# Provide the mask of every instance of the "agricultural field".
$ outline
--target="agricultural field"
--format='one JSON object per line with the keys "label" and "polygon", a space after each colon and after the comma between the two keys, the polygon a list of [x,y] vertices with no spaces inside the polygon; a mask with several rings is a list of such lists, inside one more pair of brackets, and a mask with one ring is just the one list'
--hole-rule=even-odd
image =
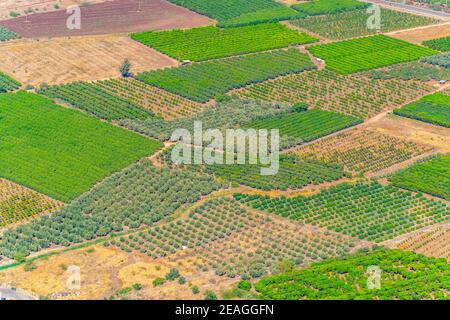
{"label": "agricultural field", "polygon": [[183,97],[133,79],[134,78],[118,78],[116,79],[105,80],[92,83],[97,87],[113,95],[121,98],[131,103],[152,111],[157,117],[161,117],[165,120],[170,120],[195,115],[204,109],[206,105],[187,99]]}
{"label": "agricultural field", "polygon": [[447,57],[439,55],[423,58],[420,62],[411,62],[403,64],[400,64],[380,69],[368,71],[367,76],[374,79],[398,79],[407,81],[410,80],[415,80],[424,82],[446,80],[450,80],[450,61]]}
{"label": "agricultural field", "polygon": [[20,83],[15,80],[7,75],[3,73],[0,72],[0,93],[11,91],[18,89],[20,87]]}
{"label": "agricultural field", "polygon": [[423,43],[424,45],[433,49],[436,50],[443,52],[450,51],[450,36],[447,36],[447,37],[436,39],[426,41]]}
{"label": "agricultural field", "polygon": [[12,76],[25,85],[30,84],[36,87],[43,83],[51,85],[60,84],[77,81],[99,80],[120,76],[119,67],[127,57],[131,63],[131,72],[135,73],[177,65],[176,61],[150,48],[141,45],[131,40],[125,35],[103,35],[82,37],[44,39],[36,40],[24,39],[3,43],[0,47],[0,70]]}
{"label": "agricultural field", "polygon": [[[370,30],[367,26],[367,22],[372,13],[366,13],[366,10],[356,10],[348,12],[343,12],[332,14],[316,16],[309,16],[305,18],[292,20],[288,22],[294,26],[299,27],[329,39],[342,40],[357,37],[373,35],[379,33],[376,28]],[[413,15],[408,13],[381,8],[380,13],[382,17],[381,32],[388,32],[392,31],[418,27],[438,22],[431,18]],[[415,28],[413,32],[418,32]],[[407,41],[408,39],[403,39]]]}
{"label": "agricultural field", "polygon": [[384,245],[390,248],[397,248],[402,250],[411,251],[431,257],[443,258],[450,260],[450,224],[438,224],[433,226],[407,234],[386,242]]}
{"label": "agricultural field", "polygon": [[141,120],[153,116],[152,112],[122,98],[113,95],[99,87],[89,83],[81,82],[76,82],[58,86],[45,86],[40,88],[38,92],[50,98],[61,100],[75,107],[101,119],[108,120],[137,119]]}
{"label": "agricultural field", "polygon": [[19,37],[19,35],[5,27],[1,25],[0,26],[0,42],[9,40],[14,39]]}
{"label": "agricultural field", "polygon": [[417,44],[421,44],[425,41],[432,40],[443,37],[450,36],[450,25],[448,22],[443,24],[442,23],[434,25],[425,26],[418,28],[414,28],[411,26],[412,29],[393,32],[389,33],[390,36],[406,41]]}
{"label": "agricultural field", "polygon": [[327,257],[340,255],[354,251],[355,247],[371,246],[370,244],[353,238],[310,226],[284,220],[277,217],[271,217],[241,206],[237,201],[226,198],[219,198],[208,201],[196,208],[185,218],[161,227],[156,227],[125,237],[110,241],[109,245],[115,246],[126,252],[133,251],[138,251],[154,258],[191,255],[196,252],[204,263],[198,264],[199,268],[207,269],[212,268],[217,275],[231,278],[240,277],[244,279],[258,278],[268,273],[276,271],[283,260],[293,261],[298,266],[321,260]]}
{"label": "agricultural field", "polygon": [[317,39],[305,33],[301,33],[284,25],[275,23],[271,23],[232,28],[222,29],[215,27],[208,27],[183,30],[160,31],[158,32],[152,31],[132,34],[131,38],[157,50],[175,59],[179,60],[202,61],[249,53],[253,53],[262,51],[315,42]]}
{"label": "agricultural field", "polygon": [[0,229],[14,223],[19,223],[31,218],[34,218],[42,214],[50,213],[61,208],[63,204],[44,195],[26,188],[22,186],[0,178]]}
{"label": "agricultural field", "polygon": [[348,11],[351,11],[359,9],[364,9],[369,8],[370,4],[362,2],[355,0],[316,0],[303,3],[297,4],[292,5],[292,8],[309,16],[326,15]]}
{"label": "agricultural field", "polygon": [[450,154],[437,156],[427,161],[423,161],[411,166],[396,173],[389,177],[389,181],[394,185],[402,188],[414,191],[427,193],[450,201],[450,173],[449,169],[450,163]]}
{"label": "agricultural field", "polygon": [[209,61],[176,68],[170,68],[149,72],[140,73],[136,78],[141,81],[198,102],[204,103],[218,95],[223,95],[228,91],[234,89],[241,88],[249,84],[256,83],[279,76],[315,69],[316,67],[311,61],[308,55],[294,48],[286,50],[279,50],[265,53],[253,54],[225,59]]}
{"label": "agricultural field", "polygon": [[363,75],[343,75],[327,70],[323,70],[294,75],[290,75],[258,84],[251,85],[243,89],[230,92],[230,96],[236,95],[243,98],[261,99],[267,101],[291,104],[303,102],[313,107],[341,113],[360,118],[370,118],[381,112],[401,106],[410,101],[418,98],[434,90],[431,86],[415,81],[406,82],[394,79],[390,80],[383,80],[370,79]]}
{"label": "agricultural field", "polygon": [[450,209],[448,204],[440,201],[427,199],[421,195],[416,195],[393,186],[383,186],[375,181],[368,183],[360,183],[354,184],[344,183],[331,187],[311,196],[299,196],[290,198],[255,195],[235,194],[235,199],[257,210],[261,210],[287,218],[301,221],[305,223],[315,225],[358,238],[376,242],[381,242],[412,231],[434,224],[448,220],[450,216]]}
{"label": "agricultural field", "polygon": [[315,56],[325,60],[327,68],[342,74],[348,74],[377,68],[391,65],[403,62],[413,61],[425,56],[428,56],[439,53],[437,51],[400,40],[383,35],[376,35],[368,37],[353,39],[344,41],[313,46],[308,47],[308,50]]}
{"label": "agricultural field", "polygon": [[353,126],[361,122],[361,120],[357,118],[340,114],[339,113],[315,109],[309,111],[287,114],[264,119],[255,120],[245,125],[246,128],[263,129],[278,129],[281,138],[286,137],[288,140],[288,144],[282,145],[282,147],[289,147],[293,145],[311,141],[321,137],[346,128]]}
{"label": "agricultural field", "polygon": [[99,121],[74,110],[70,110],[56,105],[50,100],[35,94],[21,91],[17,93],[5,93],[0,95],[0,111],[1,115],[0,130],[2,138],[0,152],[0,176],[9,180],[23,185],[61,201],[67,202],[87,191],[97,182],[116,171],[141,158],[152,154],[160,148],[160,143]]}
{"label": "agricultural field", "polygon": [[[69,205],[49,217],[45,216],[27,224],[5,232],[0,240],[0,256],[13,257],[19,252],[26,255],[47,248],[52,245],[63,246],[94,239],[127,229],[135,229],[145,225],[150,225],[170,215],[183,205],[195,202],[204,196],[225,186],[206,175],[200,176],[185,170],[171,170],[164,168],[158,169],[152,166],[147,159],[131,165],[107,178],[87,193],[78,198]],[[34,237],[29,236],[34,233]]]}
{"label": "agricultural field", "polygon": [[[308,299],[319,300],[325,299],[340,300],[415,300],[419,299],[432,300],[446,299],[449,286],[448,281],[440,281],[450,273],[450,267],[444,259],[429,258],[422,255],[400,250],[389,250],[381,249],[371,252],[363,252],[343,258],[333,259],[314,264],[309,268],[293,272],[265,277],[256,284],[256,290],[261,293],[263,299],[288,300]],[[370,272],[369,267],[377,265],[382,270],[381,289],[368,289],[366,283]]]}
{"label": "agricultural field", "polygon": [[405,106],[399,109],[395,109],[394,113],[398,115],[446,127],[450,127],[450,95],[445,94],[441,93],[436,93],[434,94],[425,96],[419,100]]}
{"label": "agricultural field", "polygon": [[313,143],[295,150],[292,153],[302,159],[315,160],[322,161],[328,163],[337,163],[343,165],[345,169],[354,172],[376,172],[427,153],[431,152],[433,148],[426,145],[422,145],[378,132],[372,129],[355,129],[350,131],[344,132],[328,138],[325,138]]}
{"label": "agricultural field", "polygon": [[251,122],[252,120],[264,118],[292,112],[292,107],[285,104],[276,104],[250,99],[236,99],[234,100],[220,102],[207,107],[201,112],[194,116],[166,121],[155,118],[149,118],[145,120],[124,120],[119,122],[122,126],[139,133],[163,141],[170,140],[172,135],[173,131],[179,128],[183,128],[193,132],[195,121],[201,121],[203,130],[212,129],[216,129],[223,130],[231,128],[236,128],[245,123]]}
{"label": "agricultural field", "polygon": [[173,5],[166,1],[162,0],[126,0],[104,1],[100,3],[93,3],[89,0],[89,5],[80,5],[81,29],[71,29],[67,28],[68,15],[65,10],[59,10],[48,12],[37,12],[31,15],[22,16],[4,21],[0,21],[0,24],[27,38],[60,37],[67,37],[89,35],[112,34],[117,33],[140,32],[148,30],[165,30],[179,28],[189,28],[206,26],[214,24],[214,20],[177,6]]}

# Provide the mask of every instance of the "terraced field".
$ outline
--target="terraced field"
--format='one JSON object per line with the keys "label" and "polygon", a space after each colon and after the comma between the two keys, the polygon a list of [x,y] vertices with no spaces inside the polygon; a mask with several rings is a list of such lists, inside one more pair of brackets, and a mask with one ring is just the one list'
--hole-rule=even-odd
{"label": "terraced field", "polygon": [[316,225],[359,238],[377,242],[381,242],[399,235],[427,226],[444,221],[448,221],[450,214],[449,205],[443,202],[427,199],[420,195],[416,196],[392,186],[385,187],[376,182],[372,182],[367,184],[361,183],[354,185],[344,183],[324,190],[317,194],[307,197],[300,196],[291,198],[280,197],[276,198],[265,196],[237,194],[234,196],[238,201],[255,209],[265,211],[295,220],[299,220],[305,223]]}
{"label": "terraced field", "polygon": [[229,94],[247,98],[262,99],[268,101],[293,104],[301,102],[307,103],[312,107],[333,111],[360,118],[369,118],[386,110],[393,109],[433,91],[432,87],[416,81],[382,80],[370,79],[362,75],[341,75],[328,70],[309,72],[297,75],[291,75],[258,84],[254,84],[242,89],[230,92]]}
{"label": "terraced field", "polygon": [[344,166],[348,170],[355,172],[375,172],[390,167],[395,164],[403,162],[418,156],[433,151],[432,147],[415,143],[377,132],[377,131],[369,129],[354,129],[319,141],[293,151],[293,153],[303,159],[310,159],[322,161],[329,163],[338,163]]}

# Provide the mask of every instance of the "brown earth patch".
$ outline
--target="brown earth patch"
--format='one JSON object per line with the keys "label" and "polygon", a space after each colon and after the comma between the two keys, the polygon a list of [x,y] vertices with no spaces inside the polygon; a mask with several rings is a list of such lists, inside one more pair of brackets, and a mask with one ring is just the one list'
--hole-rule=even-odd
{"label": "brown earth patch", "polygon": [[44,40],[37,40],[23,39],[0,44],[0,69],[22,83],[36,86],[43,82],[53,85],[82,80],[89,81],[111,78],[120,76],[119,68],[125,58],[129,59],[132,65],[131,69],[132,73],[178,65],[176,61],[150,48],[133,41],[124,35],[102,35],[71,38],[63,38]]}
{"label": "brown earth patch", "polygon": [[444,24],[436,25],[421,27],[400,31],[399,31],[389,33],[387,34],[391,36],[403,40],[417,44],[421,44],[424,41],[450,36],[450,23],[446,23]]}
{"label": "brown earth patch", "polygon": [[70,30],[67,26],[67,20],[72,15],[64,10],[35,14],[25,17],[20,17],[4,21],[0,21],[0,24],[17,33],[24,37],[31,38],[73,36],[136,32],[151,30],[162,30],[178,28],[188,28],[211,25],[216,22],[209,18],[175,5],[164,0],[116,0],[80,7],[81,28]]}

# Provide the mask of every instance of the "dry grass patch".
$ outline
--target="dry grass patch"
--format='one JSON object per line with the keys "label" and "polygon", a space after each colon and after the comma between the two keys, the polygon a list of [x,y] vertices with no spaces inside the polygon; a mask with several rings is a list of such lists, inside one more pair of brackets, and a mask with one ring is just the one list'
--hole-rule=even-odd
{"label": "dry grass patch", "polygon": [[390,33],[389,35],[396,38],[417,44],[421,44],[425,41],[450,36],[450,23],[444,23],[446,24],[435,25],[415,28],[407,30],[399,31]]}
{"label": "dry grass patch", "polygon": [[132,65],[131,72],[136,73],[144,71],[177,65],[176,61],[152,49],[135,42],[124,35],[108,35],[104,36],[92,36],[69,38],[58,38],[46,40],[19,40],[0,45],[0,69],[12,76],[24,84],[38,85],[42,83],[59,84],[82,80],[98,80],[120,76],[119,68],[125,58],[129,59]]}

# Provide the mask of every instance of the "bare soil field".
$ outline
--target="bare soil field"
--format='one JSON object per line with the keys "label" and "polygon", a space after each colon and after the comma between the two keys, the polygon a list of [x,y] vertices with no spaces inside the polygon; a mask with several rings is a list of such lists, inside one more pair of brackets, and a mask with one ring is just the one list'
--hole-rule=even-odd
{"label": "bare soil field", "polygon": [[82,80],[91,81],[119,77],[119,68],[125,58],[129,59],[132,65],[130,70],[134,73],[177,65],[176,61],[152,49],[133,41],[124,35],[102,35],[71,38],[63,38],[44,40],[23,39],[6,43],[0,45],[0,69],[24,84],[38,85],[44,82],[50,84],[59,84]]}
{"label": "bare soil field", "polygon": [[416,142],[416,143],[421,144],[430,145],[436,148],[438,151],[443,153],[450,152],[450,132],[447,128],[441,127],[411,119],[389,114],[367,125],[368,128],[373,128],[380,132]]}
{"label": "bare soil field", "polygon": [[103,2],[109,0],[2,0],[0,3],[0,20],[15,18],[12,15],[18,14],[22,16],[22,15],[43,12],[47,12],[59,10],[67,8],[67,7],[76,5],[81,6]]}
{"label": "bare soil field", "polygon": [[436,25],[421,27],[400,31],[393,32],[387,34],[399,39],[403,40],[417,44],[421,44],[424,41],[450,36],[450,23],[446,23],[444,24]]}
{"label": "bare soil field", "polygon": [[44,13],[34,14],[27,17],[20,17],[4,21],[0,21],[0,24],[17,33],[23,37],[32,38],[51,37],[74,36],[119,33],[137,32],[149,30],[158,30],[180,28],[189,28],[209,25],[214,24],[214,20],[198,14],[163,0],[116,0],[80,7],[80,29],[76,29],[70,30],[67,26],[67,22],[70,16],[65,10]]}
{"label": "bare soil field", "polygon": [[432,226],[414,232],[409,234],[398,237],[392,240],[387,241],[385,245],[391,248],[397,248],[405,250],[412,251],[423,254],[427,256],[445,258],[450,261],[450,224],[440,224]]}
{"label": "bare soil field", "polygon": [[[218,293],[229,288],[240,279],[228,279],[217,276],[212,272],[198,272],[197,267],[193,266],[197,262],[194,258],[180,259],[173,261],[166,259],[154,259],[138,253],[127,253],[117,249],[95,246],[90,248],[71,251],[33,262],[34,269],[25,273],[23,266],[0,271],[0,283],[6,285],[20,288],[34,295],[51,299],[100,299],[112,297],[118,299],[126,297],[133,299],[203,299],[205,290],[213,290]],[[160,286],[154,286],[153,281],[157,278],[162,278],[174,267],[178,269],[181,275],[186,278],[186,284],[180,284],[176,281],[168,281]],[[69,266],[77,266],[80,270],[81,288],[68,289],[67,283],[70,278]],[[143,287],[140,291],[133,290],[121,290],[129,288],[134,284],[139,284]],[[197,294],[193,294],[191,288],[195,284],[201,291]]]}

